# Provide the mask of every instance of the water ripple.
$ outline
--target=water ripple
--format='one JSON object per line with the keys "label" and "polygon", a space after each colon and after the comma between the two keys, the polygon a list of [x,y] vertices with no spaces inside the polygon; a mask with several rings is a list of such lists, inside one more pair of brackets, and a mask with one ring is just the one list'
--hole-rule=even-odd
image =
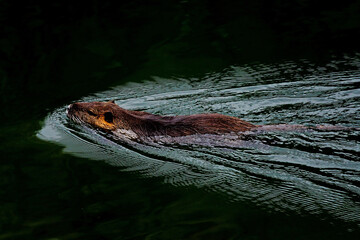
{"label": "water ripple", "polygon": [[[97,160],[103,160],[126,171],[134,172],[143,177],[160,177],[166,183],[178,186],[194,186],[225,194],[233,201],[245,201],[270,211],[289,212],[340,219],[360,225],[360,130],[345,131],[265,132],[253,135],[246,141],[233,136],[197,136],[168,139],[164,138],[153,144],[143,144],[127,142],[119,143],[94,130],[75,125],[68,121],[63,107],[50,114],[38,136],[42,139],[55,142],[64,146],[64,151],[79,156]],[[127,109],[142,110],[157,114],[170,115],[180,115],[207,112],[215,112],[239,117],[257,124],[270,124],[285,123],[311,125],[322,124],[336,124],[351,127],[360,127],[360,60],[356,57],[344,57],[320,66],[305,60],[274,65],[263,64],[239,66],[232,66],[220,72],[209,73],[200,78],[166,78],[154,77],[139,83],[131,83],[83,98],[82,101],[103,101],[114,98],[117,104]]]}

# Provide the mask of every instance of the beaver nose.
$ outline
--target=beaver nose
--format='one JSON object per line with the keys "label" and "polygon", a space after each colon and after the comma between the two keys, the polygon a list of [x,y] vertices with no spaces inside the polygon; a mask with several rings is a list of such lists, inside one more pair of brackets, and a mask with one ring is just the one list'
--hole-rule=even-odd
{"label": "beaver nose", "polygon": [[72,104],[69,104],[66,108],[66,115],[69,116],[70,109],[72,108]]}
{"label": "beaver nose", "polygon": [[66,108],[66,113],[68,116],[73,114],[75,111],[79,110],[79,107],[77,103],[72,103],[74,104],[69,104]]}
{"label": "beaver nose", "polygon": [[69,105],[68,104],[68,109],[71,110],[80,110],[81,108],[80,104],[78,103],[73,103]]}

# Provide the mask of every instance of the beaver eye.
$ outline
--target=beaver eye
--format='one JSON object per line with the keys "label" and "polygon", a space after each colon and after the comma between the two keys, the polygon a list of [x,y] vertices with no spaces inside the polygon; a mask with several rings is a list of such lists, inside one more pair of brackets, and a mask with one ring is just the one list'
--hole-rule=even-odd
{"label": "beaver eye", "polygon": [[113,114],[110,112],[105,112],[104,115],[104,120],[109,123],[112,123],[113,121]]}
{"label": "beaver eye", "polygon": [[98,116],[96,114],[89,110],[87,110],[87,113],[92,116]]}

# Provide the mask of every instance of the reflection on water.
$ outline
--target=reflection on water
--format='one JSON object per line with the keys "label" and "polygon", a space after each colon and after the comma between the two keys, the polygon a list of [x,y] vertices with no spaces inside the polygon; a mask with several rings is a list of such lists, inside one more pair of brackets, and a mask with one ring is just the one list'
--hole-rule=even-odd
{"label": "reflection on water", "polygon": [[[182,139],[182,143],[153,145],[134,143],[119,143],[105,137],[94,130],[72,124],[66,119],[65,106],[49,115],[42,130],[37,134],[40,138],[58,143],[64,146],[64,151],[74,155],[96,160],[104,160],[113,166],[121,166],[123,171],[135,172],[142,176],[163,178],[164,182],[179,186],[193,186],[228,195],[231,200],[247,202],[270,211],[273,211],[338,219],[360,225],[360,131],[334,131],[266,132],[260,133],[248,141],[240,141],[229,138],[212,139],[207,136],[198,136],[190,141]],[[213,112],[236,116],[255,124],[276,124],[283,123],[308,125],[329,124],[353,127],[360,127],[360,62],[358,58],[345,57],[330,62],[321,68],[307,61],[291,62],[275,65],[256,65],[232,66],[220,72],[214,72],[200,78],[178,78],[168,79],[153,77],[140,83],[131,83],[83,98],[81,101],[104,101],[115,98],[116,103],[126,109],[146,111],[151,113],[165,115],[183,115],[208,112]]]}

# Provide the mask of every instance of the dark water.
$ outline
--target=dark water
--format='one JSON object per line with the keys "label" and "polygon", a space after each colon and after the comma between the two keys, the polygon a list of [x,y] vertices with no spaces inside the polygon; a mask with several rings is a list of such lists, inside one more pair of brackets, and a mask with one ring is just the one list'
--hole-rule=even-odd
{"label": "dark water", "polygon": [[[328,238],[333,239],[358,237],[360,227],[360,131],[328,131],[266,132],[253,136],[249,141],[239,141],[230,136],[215,138],[204,136],[188,139],[181,139],[181,144],[159,139],[161,145],[127,144],[112,141],[93,130],[75,125],[66,118],[65,109],[67,104],[49,113],[36,135],[40,145],[50,141],[63,148],[63,153],[53,152],[78,157],[61,161],[62,156],[55,156],[59,161],[44,162],[43,165],[63,168],[63,181],[53,190],[56,197],[47,195],[41,202],[35,204],[40,208],[51,208],[46,217],[30,218],[24,221],[26,231],[40,231],[46,236],[64,239],[75,239],[93,234],[112,239],[205,239],[271,239],[288,238],[301,239]],[[231,66],[199,76],[163,77],[151,76],[82,98],[78,101],[102,101],[113,99],[123,108],[165,115],[178,115],[213,112],[236,116],[256,124],[268,124],[337,125],[351,127],[360,127],[360,55],[345,56],[330,59],[326,64],[319,65],[307,60],[289,61],[276,64],[258,64]],[[51,185],[51,169],[39,166],[36,177],[42,185]],[[41,191],[40,187],[31,205],[37,201]],[[29,232],[16,233],[10,231],[6,234],[25,234]],[[62,226],[56,230],[48,230],[55,226]],[[57,212],[55,208],[61,208],[62,213]],[[30,211],[28,206],[22,211]]]}
{"label": "dark water", "polygon": [[232,136],[199,136],[189,139],[159,139],[158,145],[119,143],[102,137],[98,132],[71,124],[65,116],[65,106],[76,100],[102,100],[115,99],[116,103],[126,108],[160,114],[191,114],[203,112],[216,112],[236,116],[256,124],[275,124],[282,123],[312,125],[323,124],[359,127],[359,81],[360,3],[355,0],[333,2],[325,1],[273,1],[265,0],[241,1],[177,0],[90,1],[85,4],[78,1],[14,1],[0,1],[0,239],[287,239],[359,239],[359,132],[333,131],[267,132],[252,136],[246,141],[239,141]]}

